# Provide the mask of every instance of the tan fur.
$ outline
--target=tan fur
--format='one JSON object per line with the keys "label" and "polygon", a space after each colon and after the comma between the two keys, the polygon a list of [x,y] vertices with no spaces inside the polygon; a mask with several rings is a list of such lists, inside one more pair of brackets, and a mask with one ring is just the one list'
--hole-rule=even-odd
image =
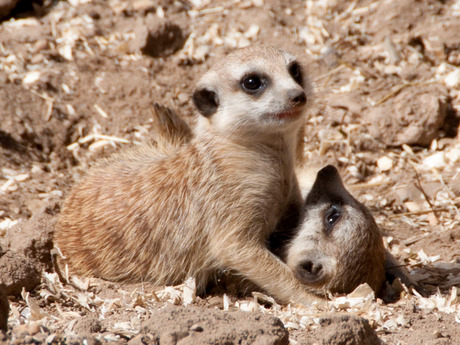
{"label": "tan fur", "polygon": [[[395,278],[400,278],[402,282],[408,286],[413,286],[422,294],[424,290],[420,285],[413,281],[407,272],[387,250],[382,256],[382,238],[370,210],[353,198],[344,187],[336,170],[331,168],[318,172],[320,167],[306,164],[295,167],[304,200],[310,193],[319,194],[323,197],[311,198],[306,202],[299,221],[296,215],[284,215],[288,218],[288,224],[279,224],[277,230],[271,237],[272,249],[285,260],[289,257],[291,268],[297,271],[299,264],[312,257],[323,264],[326,278],[314,283],[303,281],[310,290],[322,295],[328,289],[341,293],[351,291],[360,284],[368,283],[377,293],[384,287],[384,276],[391,282]],[[166,146],[176,147],[189,141],[189,130],[177,127],[176,123],[185,124],[175,112],[163,107],[156,112],[156,138]],[[324,233],[324,222],[325,214],[330,206],[338,201],[343,208],[341,218],[327,237]],[[225,289],[240,293],[255,288],[229,274],[219,275],[220,284],[225,285]],[[303,138],[299,136],[298,147],[303,144]],[[301,223],[295,230],[297,220]],[[381,269],[385,261],[385,272]]]}
{"label": "tan fur", "polygon": [[[312,297],[294,276],[291,270],[268,250],[266,242],[287,207],[302,202],[294,170],[296,138],[301,125],[303,105],[294,107],[291,96],[293,92],[309,92],[309,83],[305,81],[303,87],[292,79],[287,67],[295,58],[277,49],[258,46],[242,49],[230,55],[203,76],[195,90],[212,89],[219,100],[217,112],[201,117],[196,136],[189,144],[160,150],[147,146],[132,149],[113,156],[92,169],[81,182],[74,187],[67,197],[56,229],[55,240],[74,273],[95,276],[117,281],[149,281],[159,284],[176,284],[191,276],[196,278],[199,287],[204,287],[212,273],[221,269],[235,270],[281,301],[306,302]],[[270,82],[263,93],[257,97],[243,93],[240,82],[245,75],[256,72],[268,75]]]}
{"label": "tan fur", "polygon": [[164,106],[154,103],[152,115],[152,139],[157,149],[161,152],[172,154],[176,151],[177,148],[191,141],[193,137],[192,128],[173,110]]}

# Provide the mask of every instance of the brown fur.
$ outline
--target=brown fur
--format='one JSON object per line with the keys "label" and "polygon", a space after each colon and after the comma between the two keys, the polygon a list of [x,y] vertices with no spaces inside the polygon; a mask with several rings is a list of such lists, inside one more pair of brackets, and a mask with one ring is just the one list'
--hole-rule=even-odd
{"label": "brown fur", "polygon": [[[288,71],[288,64],[294,61],[293,57],[276,49],[264,47],[250,47],[231,54],[203,77],[196,88],[194,100],[202,114],[196,136],[190,143],[176,148],[143,146],[120,153],[94,167],[69,193],[57,225],[55,240],[74,273],[96,276],[115,281],[149,281],[159,284],[178,284],[191,275],[196,278],[198,286],[203,288],[215,270],[226,269],[235,270],[281,301],[307,302],[312,297],[294,276],[291,270],[268,250],[266,242],[286,209],[292,204],[300,204],[301,198],[294,172],[296,136],[303,121],[299,113],[303,105],[293,99],[291,94],[308,91],[308,82],[295,83]],[[241,78],[248,74],[261,72],[272,77],[263,93],[256,95],[244,94],[241,90]]]}
{"label": "brown fur", "polygon": [[371,213],[364,205],[360,203],[345,189],[337,170],[332,166],[327,166],[319,171],[312,187],[306,198],[304,212],[301,223],[294,236],[290,241],[284,253],[286,262],[300,280],[319,292],[326,290],[334,292],[350,292],[361,283],[368,283],[377,293],[382,289],[385,278],[385,263],[386,257],[382,237]]}
{"label": "brown fur", "polygon": [[[423,287],[412,280],[407,272],[387,250],[382,256],[383,245],[381,236],[371,212],[362,204],[352,197],[344,187],[336,169],[329,167],[318,172],[314,167],[300,166],[296,169],[300,177],[301,189],[306,193],[305,198],[310,194],[308,200],[303,207],[295,207],[285,213],[276,230],[270,237],[271,250],[286,261],[288,255],[297,256],[291,263],[291,268],[297,271],[302,262],[313,255],[307,250],[313,243],[316,252],[313,256],[316,260],[322,259],[324,264],[327,256],[333,255],[335,259],[329,261],[330,267],[323,270],[334,273],[328,278],[312,283],[304,280],[304,284],[312,291],[322,295],[326,289],[341,293],[348,293],[363,283],[368,283],[376,292],[383,291],[385,278],[390,284],[396,277],[409,287],[414,286],[420,293],[424,293]],[[154,115],[156,127],[155,138],[165,146],[176,147],[190,141],[190,132],[182,127],[186,125],[174,111],[163,107],[157,107]],[[219,285],[236,293],[250,291],[255,288],[246,281],[242,282],[230,272],[219,276]],[[335,224],[328,237],[324,235],[324,217],[327,210],[334,202],[343,208],[340,221]],[[298,148],[303,146],[303,136],[298,136]],[[292,252],[296,242],[302,243],[295,249],[301,251],[297,254]],[[385,273],[382,269],[384,261]],[[312,222],[318,225],[312,227]]]}

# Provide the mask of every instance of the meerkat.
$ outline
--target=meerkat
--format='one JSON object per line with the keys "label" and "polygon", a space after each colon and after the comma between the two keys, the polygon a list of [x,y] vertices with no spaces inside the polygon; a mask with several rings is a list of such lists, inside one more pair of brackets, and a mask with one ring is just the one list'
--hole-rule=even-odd
{"label": "meerkat", "polygon": [[[382,295],[386,282],[390,283],[397,277],[408,287],[413,287],[423,295],[424,289],[411,278],[408,271],[386,250],[382,256],[383,239],[370,210],[352,196],[345,187],[336,168],[329,166],[319,170],[313,166],[300,166],[296,169],[302,193],[305,200],[303,210],[293,210],[285,215],[270,238],[270,249],[285,261],[289,258],[291,268],[311,291],[321,295],[327,290],[339,293],[349,293],[362,283],[368,283],[378,295]],[[154,138],[163,146],[175,148],[190,141],[192,136],[191,128],[171,109],[155,105],[155,111],[152,118],[155,130]],[[217,277],[225,282],[225,288],[240,293],[257,287],[239,283],[238,278],[231,275]]]}
{"label": "meerkat", "polygon": [[391,283],[398,277],[407,287],[416,289],[421,294],[426,295],[424,287],[410,277],[409,273],[384,246],[382,235],[370,210],[351,195],[345,187],[336,168],[330,165],[318,171],[313,184],[311,184],[311,173],[304,169],[300,181],[302,192],[306,194],[305,202],[299,225],[294,231],[287,232],[291,236],[278,245],[278,253],[301,281],[315,292],[321,295],[326,290],[331,292],[348,293],[352,291],[360,284],[367,283],[380,297],[385,293],[386,282]]}
{"label": "meerkat", "polygon": [[311,288],[322,294],[325,291],[349,293],[361,283],[368,283],[373,290],[380,293],[385,279],[385,250],[381,233],[370,211],[347,191],[336,168],[330,165],[318,171],[315,181],[305,200],[304,212],[299,227],[285,249],[284,258],[287,264],[295,273],[296,277]]}
{"label": "meerkat", "polygon": [[165,152],[146,145],[116,154],[96,165],[70,192],[65,201],[56,227],[55,242],[73,273],[81,275],[91,275],[113,281],[149,281],[160,285],[181,283],[190,276],[196,279],[198,289],[203,289],[212,274],[217,270],[233,270],[256,284],[281,302],[308,302],[313,297],[284,262],[269,251],[267,243],[270,235],[286,210],[301,205],[301,196],[294,170],[296,142],[311,92],[311,84],[295,57],[279,49],[261,46],[251,46],[231,53],[205,73],[195,88],[192,99],[200,115],[194,137],[187,145],[181,145],[175,150],[168,148]]}

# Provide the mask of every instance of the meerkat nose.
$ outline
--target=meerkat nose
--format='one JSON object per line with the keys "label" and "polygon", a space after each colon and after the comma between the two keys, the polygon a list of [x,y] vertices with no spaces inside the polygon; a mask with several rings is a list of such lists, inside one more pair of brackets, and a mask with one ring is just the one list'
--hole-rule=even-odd
{"label": "meerkat nose", "polygon": [[304,91],[302,90],[292,90],[288,92],[288,96],[293,106],[301,106],[305,105],[307,101],[307,97]]}
{"label": "meerkat nose", "polygon": [[297,270],[298,276],[299,276],[301,281],[309,283],[316,281],[320,276],[322,274],[323,268],[322,264],[308,260],[306,260],[298,264]]}

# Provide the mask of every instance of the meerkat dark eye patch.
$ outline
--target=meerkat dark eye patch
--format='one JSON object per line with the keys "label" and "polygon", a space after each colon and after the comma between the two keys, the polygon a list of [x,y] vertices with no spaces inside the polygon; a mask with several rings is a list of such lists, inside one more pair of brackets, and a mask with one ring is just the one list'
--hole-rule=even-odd
{"label": "meerkat dark eye patch", "polygon": [[214,91],[206,88],[196,89],[192,96],[192,100],[194,104],[198,110],[203,116],[208,117],[212,115],[216,112],[219,105],[219,99],[217,93]]}
{"label": "meerkat dark eye patch", "polygon": [[299,63],[295,61],[291,63],[288,68],[289,73],[294,80],[300,85],[304,84],[303,83],[303,72],[301,67]]}
{"label": "meerkat dark eye patch", "polygon": [[328,234],[334,226],[339,220],[341,218],[342,212],[340,206],[336,205],[331,205],[327,211],[326,211],[324,219],[325,229],[325,230]]}
{"label": "meerkat dark eye patch", "polygon": [[267,83],[266,78],[263,77],[257,74],[248,74],[241,79],[240,84],[243,91],[249,94],[257,94],[261,92],[265,89]]}

